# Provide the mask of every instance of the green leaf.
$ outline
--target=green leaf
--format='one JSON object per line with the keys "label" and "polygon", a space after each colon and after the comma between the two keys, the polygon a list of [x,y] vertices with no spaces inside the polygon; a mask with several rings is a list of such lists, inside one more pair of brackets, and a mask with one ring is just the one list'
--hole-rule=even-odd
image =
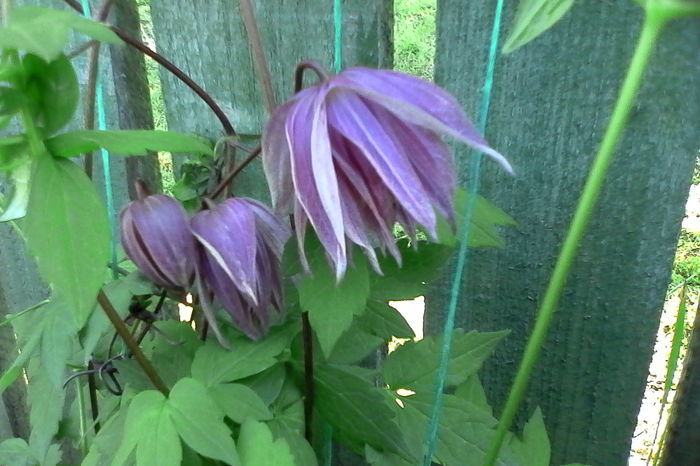
{"label": "green leaf", "polygon": [[399,312],[391,306],[384,302],[374,301],[368,301],[365,313],[358,318],[359,325],[367,331],[381,338],[385,341],[389,341],[394,337],[398,338],[411,339],[416,336],[409,324]]}
{"label": "green leaf", "polygon": [[53,155],[63,157],[73,157],[83,153],[91,152],[99,148],[104,148],[115,155],[136,156],[148,155],[150,151],[164,151],[176,153],[193,153],[212,154],[212,150],[208,142],[198,137],[169,131],[155,130],[79,130],[61,134],[47,140],[46,145],[48,149]]}
{"label": "green leaf", "polygon": [[395,415],[388,403],[382,389],[373,386],[372,383],[340,366],[327,364],[316,367],[314,373],[316,384],[316,407],[323,418],[346,436],[356,441],[368,444],[377,449],[390,451],[400,455],[407,449],[401,434],[394,420]]}
{"label": "green leaf", "polygon": [[28,402],[31,407],[29,416],[31,429],[29,444],[34,456],[39,460],[39,464],[45,464],[50,463],[49,458],[55,455],[51,444],[59,428],[59,422],[62,418],[65,399],[65,392],[60,385],[55,385],[36,358],[30,364],[27,369],[28,379],[27,390]]}
{"label": "green leaf", "polygon": [[343,333],[328,358],[328,362],[339,364],[352,364],[360,362],[379,348],[379,346],[387,341],[367,331],[358,324],[356,318],[350,329]]}
{"label": "green leaf", "polygon": [[136,452],[137,465],[149,466],[156,465],[168,466],[180,464],[182,457],[182,448],[180,439],[176,431],[168,409],[167,403],[163,402],[153,417],[150,428],[144,434],[139,441]]}
{"label": "green leaf", "polygon": [[[482,466],[493,436],[496,420],[479,407],[452,395],[443,395],[443,404],[440,417],[437,442],[434,460],[445,466]],[[423,442],[426,427],[432,410],[433,394],[427,393],[400,398],[405,408],[399,410],[399,420],[403,434],[407,436],[407,443],[411,445],[413,454],[422,454]],[[508,447],[502,449],[496,464],[500,466],[520,466],[513,457]]]}
{"label": "green leaf", "polygon": [[457,387],[454,394],[457,397],[470,402],[475,405],[483,408],[489,415],[493,415],[492,408],[489,404],[486,394],[477,374],[470,375],[466,381]]}
{"label": "green leaf", "polygon": [[68,33],[71,28],[97,40],[110,43],[120,44],[121,40],[106,26],[83,17],[69,11],[48,9],[34,6],[12,8],[6,26],[0,29],[0,47],[16,49],[35,54],[47,61],[55,59],[60,54],[68,40]]}
{"label": "green leaf", "polygon": [[[0,138],[0,171],[11,171],[24,165],[31,167],[29,154],[27,140],[25,134],[21,134],[15,136]],[[0,98],[2,97],[2,88],[0,88]],[[0,99],[0,106],[3,103]]]}
{"label": "green leaf", "polygon": [[317,466],[318,462],[314,450],[304,437],[304,424],[303,401],[300,399],[280,413],[276,413],[273,419],[267,424],[275,438],[284,438],[290,448],[295,459],[295,464],[299,466]]}
{"label": "green leaf", "polygon": [[[407,388],[415,391],[432,389],[437,368],[442,338],[430,336],[418,342],[409,341],[399,347],[387,357],[382,372],[387,383],[392,389]],[[454,331],[446,381],[446,387],[459,385],[480,368],[484,360],[491,354],[497,343],[507,335],[508,331],[478,333],[474,331],[465,334],[462,330],[458,329]]]}
{"label": "green leaf", "polygon": [[128,459],[131,452],[136,448],[146,448],[140,446],[144,438],[148,436],[150,431],[157,427],[163,410],[167,401],[162,393],[154,390],[147,390],[139,393],[131,400],[124,425],[124,434],[122,442],[114,456],[112,464],[117,465],[124,464]]}
{"label": "green leaf", "polygon": [[273,439],[272,433],[266,424],[254,420],[249,418],[243,423],[238,440],[238,448],[242,466],[266,466],[270,465],[281,466],[295,466],[294,458],[287,443],[283,438]]}
{"label": "green leaf", "polygon": [[336,342],[340,337],[351,325],[354,316],[363,314],[369,292],[369,272],[365,256],[358,251],[353,256],[352,262],[353,266],[348,267],[345,275],[340,283],[336,283],[335,274],[328,265],[323,248],[316,242],[307,252],[308,259],[312,274],[303,276],[298,286],[299,302],[303,311],[308,311],[310,324],[317,336],[322,350],[326,356],[330,355]]}
{"label": "green leaf", "polygon": [[292,329],[295,335],[297,330],[289,327],[284,327],[280,329],[275,329],[262,340],[255,342],[243,337],[231,340],[231,350],[226,350],[213,341],[209,341],[196,352],[191,370],[194,378],[209,386],[241,379],[259,373],[272,366],[277,362],[276,357],[289,346],[294,335],[289,331]]}
{"label": "green leaf", "polygon": [[23,466],[29,466],[36,463],[36,459],[32,454],[26,441],[21,438],[9,438],[0,443],[0,464],[4,465]]}
{"label": "green leaf", "polygon": [[48,62],[37,56],[28,53],[22,60],[22,65],[25,71],[27,82],[26,86],[31,87],[36,92],[35,123],[43,129],[44,134],[48,136],[65,126],[71,119],[77,107],[79,98],[79,87],[76,75],[71,63],[65,55],[60,55],[52,61]]}
{"label": "green leaf", "polygon": [[[498,226],[513,226],[517,224],[509,215],[479,195],[475,203],[469,231],[468,246],[473,247],[492,247],[501,248],[505,247],[505,242],[499,233]],[[453,246],[457,244],[457,238],[454,234],[453,230],[445,220],[440,218],[436,226],[438,237],[442,244]],[[463,214],[470,195],[463,188],[457,188],[455,196],[456,225],[460,225]]]}
{"label": "green leaf", "polygon": [[380,265],[383,275],[372,274],[371,279],[371,298],[381,301],[410,299],[425,294],[428,282],[438,277],[441,267],[446,261],[452,252],[452,247],[420,241],[415,248],[408,239],[401,239],[396,243],[402,257],[402,266],[398,265],[392,257],[385,257],[380,260]]}
{"label": "green leaf", "polygon": [[551,27],[565,15],[573,5],[574,0],[520,0],[509,35],[505,42],[503,49],[504,54],[510,53],[534,39]]}
{"label": "green leaf", "polygon": [[[124,427],[128,411],[123,407],[114,413],[101,427],[100,431],[92,440],[88,454],[84,459],[80,466],[98,466],[112,463],[112,458],[115,457],[117,452],[121,446],[124,435]],[[103,416],[102,410],[99,415]]]}
{"label": "green leaf", "polygon": [[256,392],[267,405],[269,405],[278,398],[286,379],[286,370],[284,364],[278,363],[260,373],[244,379],[239,382],[244,384]]}
{"label": "green leaf", "polygon": [[257,421],[268,420],[272,419],[272,414],[265,403],[258,394],[246,385],[232,383],[230,384],[222,384],[209,387],[209,393],[215,402],[228,417],[237,423],[242,424],[245,419],[249,418]]}
{"label": "green leaf", "polygon": [[518,438],[511,434],[509,445],[515,457],[519,460],[521,464],[531,466],[550,466],[550,444],[543,419],[541,410],[538,406],[533,413],[530,419],[524,426],[522,440],[516,439]]}
{"label": "green leaf", "polygon": [[42,276],[66,301],[71,308],[77,325],[82,328],[94,305],[97,293],[104,281],[109,253],[108,245],[110,235],[106,213],[94,186],[81,169],[71,161],[44,156],[37,159],[32,184],[37,189],[32,189],[23,230],[31,253],[35,256]]}
{"label": "green leaf", "polygon": [[196,333],[188,323],[170,320],[171,321],[160,321],[155,324],[159,331],[154,334],[152,360],[153,364],[158,368],[159,374],[168,387],[172,387],[182,378],[191,376],[191,367],[195,354],[205,344],[198,338]]}
{"label": "green leaf", "polygon": [[184,378],[175,385],[170,393],[168,404],[170,414],[176,430],[185,442],[189,446],[201,455],[220,460],[232,465],[240,465],[236,449],[236,445],[231,437],[231,433],[223,420],[224,414],[211,397],[206,387],[200,382],[191,378]]}
{"label": "green leaf", "polygon": [[78,330],[73,319],[69,318],[71,310],[66,301],[59,297],[55,297],[39,311],[42,313],[41,342],[41,365],[50,381],[57,387],[61,387],[66,377],[66,364],[73,352],[75,338]]}

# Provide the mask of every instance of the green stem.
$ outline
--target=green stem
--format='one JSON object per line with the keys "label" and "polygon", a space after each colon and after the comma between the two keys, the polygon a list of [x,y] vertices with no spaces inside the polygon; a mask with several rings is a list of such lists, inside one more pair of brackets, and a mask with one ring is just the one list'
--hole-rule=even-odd
{"label": "green stem", "polygon": [[608,168],[612,159],[615,147],[626,124],[645,69],[659,35],[667,19],[661,15],[655,14],[653,9],[647,9],[643,26],[634,54],[623,83],[609,123],[585,184],[569,229],[544,296],[532,334],[526,346],[522,360],[498,424],[495,435],[484,464],[488,466],[493,466],[497,458],[504,439],[522,399],[534,366],[539,355],[568,275],[577,252],[578,247],[598,197]]}

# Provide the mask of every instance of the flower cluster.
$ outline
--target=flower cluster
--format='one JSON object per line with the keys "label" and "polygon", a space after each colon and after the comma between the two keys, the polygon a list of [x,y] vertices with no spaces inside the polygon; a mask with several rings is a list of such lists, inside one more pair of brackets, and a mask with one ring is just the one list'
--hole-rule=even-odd
{"label": "flower cluster", "polygon": [[[431,240],[437,240],[436,224],[439,215],[454,224],[453,199],[455,184],[453,157],[440,136],[448,135],[492,157],[511,173],[511,165],[480,136],[451,95],[431,83],[394,71],[352,68],[329,78],[321,70],[322,82],[302,90],[275,111],[265,129],[262,144],[263,165],[277,215],[293,214],[302,265],[309,270],[304,253],[304,237],[307,225],[311,223],[340,281],[346,271],[348,243],[362,247],[376,271],[380,272],[375,249],[391,254],[400,265],[401,259],[392,230],[397,223],[412,236],[421,228]],[[235,325],[252,338],[261,338],[282,313],[279,261],[290,230],[264,205],[252,199],[232,198],[198,213],[188,221],[182,207],[172,198],[155,194],[129,204],[122,213],[122,237],[126,253],[149,278],[164,287],[186,290],[195,282],[205,312],[213,323],[210,304],[213,297],[228,311]]]}
{"label": "flower cluster", "polygon": [[335,269],[339,281],[347,266],[347,242],[359,245],[365,252],[375,269],[379,269],[374,248],[388,251],[400,262],[392,229],[397,222],[410,234],[421,227],[431,239],[436,240],[436,214],[453,221],[452,201],[455,184],[452,155],[441,139],[441,135],[450,136],[494,158],[511,173],[511,167],[503,156],[488,146],[466,117],[454,97],[431,83],[396,71],[351,68],[297,93],[288,103],[278,108],[264,129],[262,146],[263,162],[275,210],[280,214],[294,213],[295,228],[304,265],[303,240],[307,222],[311,224]]}
{"label": "flower cluster", "polygon": [[148,195],[129,204],[121,211],[121,227],[122,241],[126,254],[147,277],[155,283],[167,288],[182,291],[189,290],[195,282],[202,306],[215,332],[219,333],[211,309],[212,297],[229,313],[234,324],[250,338],[257,339],[265,335],[271,325],[278,321],[282,315],[281,284],[279,265],[284,244],[290,233],[287,227],[262,204],[252,199],[240,198],[229,199],[196,214],[189,221],[184,210],[176,200],[166,195]]}

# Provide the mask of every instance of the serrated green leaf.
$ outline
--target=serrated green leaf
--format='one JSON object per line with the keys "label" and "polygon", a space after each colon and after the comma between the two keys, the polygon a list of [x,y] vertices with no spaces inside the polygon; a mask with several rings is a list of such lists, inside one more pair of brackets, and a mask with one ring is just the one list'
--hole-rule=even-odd
{"label": "serrated green leaf", "polygon": [[326,356],[330,355],[336,342],[340,337],[351,325],[354,316],[360,316],[364,311],[369,293],[369,272],[365,256],[358,251],[353,255],[352,266],[348,267],[344,277],[340,283],[336,283],[335,273],[330,268],[322,248],[319,244],[313,244],[312,248],[307,248],[307,257],[312,274],[303,276],[298,286],[299,302],[302,310],[309,312],[309,321],[319,341],[322,351]]}
{"label": "serrated green leaf", "polygon": [[0,28],[0,47],[16,49],[35,54],[47,61],[55,59],[62,51],[68,39],[68,33],[71,28],[83,33],[94,39],[110,43],[120,44],[121,40],[106,26],[82,17],[70,11],[49,9],[35,6],[25,6],[12,9],[5,27]]}
{"label": "serrated green leaf", "polygon": [[371,383],[340,366],[327,364],[316,367],[314,373],[316,384],[316,407],[323,418],[337,430],[352,439],[369,445],[380,450],[387,450],[402,456],[407,447],[394,419],[395,415],[381,389],[374,387]]}
{"label": "serrated green leaf", "polygon": [[115,155],[134,156],[148,155],[150,151],[164,151],[176,153],[193,153],[212,154],[212,149],[206,141],[198,137],[169,131],[155,130],[79,130],[61,134],[46,140],[46,146],[53,155],[63,157],[73,157],[83,153],[90,152],[100,148],[104,148]]}
{"label": "serrated green leaf", "polygon": [[249,418],[242,425],[238,441],[238,448],[242,466],[266,466],[270,465],[281,466],[295,466],[294,458],[287,443],[283,438],[273,439],[272,433],[265,423],[259,422]]}
{"label": "serrated green leaf", "polygon": [[110,235],[106,212],[93,184],[76,164],[68,160],[44,156],[37,159],[32,182],[37,189],[31,189],[28,210],[23,229],[31,253],[36,258],[41,275],[70,306],[77,325],[82,327],[93,309],[97,293],[104,281],[109,253],[108,245]]}
{"label": "serrated green leaf", "polygon": [[193,361],[191,371],[194,378],[209,386],[241,379],[257,374],[274,365],[277,361],[276,357],[288,347],[297,330],[287,327],[274,329],[262,340],[255,342],[243,337],[231,340],[231,350],[226,350],[216,343],[209,341],[197,351]]}
{"label": "serrated green leaf", "polygon": [[[124,426],[127,415],[127,409],[122,407],[113,414],[101,427],[100,431],[92,440],[88,454],[80,465],[83,466],[96,466],[112,464],[112,459],[120,447],[124,436]],[[103,415],[102,410],[100,415]]]}
{"label": "serrated green leaf", "polygon": [[25,71],[27,86],[33,87],[37,93],[35,97],[35,124],[42,128],[45,136],[52,134],[66,125],[71,119],[77,107],[79,98],[79,87],[76,75],[72,65],[66,56],[61,54],[55,59],[48,62],[37,56],[28,53],[22,60],[22,65]]}
{"label": "serrated green leaf", "polygon": [[230,432],[223,420],[224,414],[211,397],[206,387],[200,382],[191,378],[184,378],[175,385],[170,393],[168,405],[171,418],[178,433],[183,438],[184,442],[201,455],[226,462],[231,465],[240,465],[235,445]]}
{"label": "serrated green leaf", "polygon": [[246,418],[249,418],[258,421],[268,420],[272,419],[272,414],[265,403],[258,394],[246,385],[233,383],[229,384],[222,384],[209,387],[209,392],[212,398],[225,414],[231,419],[237,423],[242,424]]}
{"label": "serrated green leaf", "polygon": [[573,5],[574,0],[520,0],[509,35],[505,42],[503,49],[504,54],[510,53],[534,39],[551,27],[565,15]]}
{"label": "serrated green leaf", "polygon": [[154,416],[149,430],[146,431],[139,441],[136,450],[137,465],[142,466],[169,466],[181,464],[182,454],[182,448],[180,439],[171,419],[167,404],[164,402]]}
{"label": "serrated green leaf", "polygon": [[400,338],[414,338],[415,334],[410,326],[403,316],[395,309],[385,302],[373,301],[368,301],[365,313],[358,318],[358,324],[367,331],[381,338],[385,341],[390,341],[393,337]]}
{"label": "serrated green leaf", "polygon": [[9,438],[0,443],[0,464],[4,465],[23,466],[28,466],[35,464],[36,460],[33,456],[26,441],[21,438]]}
{"label": "serrated green leaf", "polygon": [[171,321],[160,321],[155,324],[159,331],[154,336],[151,360],[158,369],[159,374],[168,387],[173,387],[181,378],[191,376],[191,366],[196,352],[204,345],[188,322]]}
{"label": "serrated green leaf", "polygon": [[511,434],[509,446],[515,457],[519,460],[521,464],[531,466],[549,466],[551,453],[550,444],[542,414],[541,409],[537,407],[523,429],[523,436],[521,440]]}
{"label": "serrated green leaf", "polygon": [[34,359],[27,369],[28,378],[29,382],[27,388],[28,402],[30,406],[30,421],[31,431],[29,441],[29,446],[33,454],[38,460],[40,464],[48,464],[52,454],[51,443],[59,428],[59,422],[62,418],[65,399],[65,392],[60,384],[56,386],[50,379],[38,360]]}
{"label": "serrated green leaf", "polygon": [[[482,466],[493,436],[496,420],[480,408],[452,395],[443,395],[443,402],[439,424],[437,441],[434,460],[445,466]],[[399,421],[403,432],[407,437],[407,442],[412,448],[413,454],[422,454],[423,442],[426,427],[431,414],[433,398],[430,392],[400,398],[405,407],[399,410]],[[497,466],[521,466],[515,461],[509,448],[504,447],[496,462]]]}
{"label": "serrated green leaf", "polygon": [[267,423],[275,439],[280,438],[284,438],[289,446],[295,459],[295,464],[299,466],[317,466],[318,462],[314,450],[304,437],[304,425],[303,402],[301,399],[288,407],[283,411],[275,414],[274,418]]}
{"label": "serrated green leaf", "polygon": [[74,342],[78,330],[73,319],[70,318],[71,310],[64,299],[55,297],[40,310],[42,317],[41,332],[42,336],[41,347],[41,361],[42,367],[51,382],[57,387],[61,387],[66,377],[66,363],[73,352]]}
{"label": "serrated green leaf", "polygon": [[[490,247],[501,248],[505,247],[505,242],[499,232],[498,226],[512,226],[517,224],[508,214],[481,196],[477,196],[471,220],[468,241],[468,247]],[[439,217],[436,228],[438,237],[442,244],[453,246],[458,242],[453,230],[444,219]],[[461,188],[457,188],[454,201],[456,216],[455,225],[460,225],[470,194]]]}
{"label": "serrated green leaf", "polygon": [[[416,391],[432,389],[437,368],[441,342],[441,338],[430,336],[418,342],[409,341],[399,347],[387,357],[382,370],[386,383],[393,389],[406,388]],[[506,331],[477,333],[475,330],[465,334],[462,330],[456,329],[453,334],[448,373],[445,383],[447,387],[459,385],[480,368],[483,362],[491,353],[500,340],[510,332]]]}
{"label": "serrated green leaf", "polygon": [[343,333],[328,358],[328,362],[336,364],[354,364],[363,360],[387,341],[367,331],[357,323],[357,318],[349,330]]}
{"label": "serrated green leaf", "polygon": [[492,408],[489,404],[486,394],[477,374],[473,374],[467,378],[467,380],[456,388],[454,395],[475,405],[484,409],[489,415],[493,415]]}
{"label": "serrated green leaf", "polygon": [[126,419],[124,423],[124,433],[121,444],[115,454],[112,463],[114,465],[120,465],[125,464],[131,453],[145,437],[149,435],[149,431],[156,428],[167,401],[162,393],[154,390],[147,390],[139,393],[132,399],[127,412]]}
{"label": "serrated green leaf", "polygon": [[411,245],[408,239],[402,239],[396,243],[402,257],[402,265],[398,265],[392,257],[387,257],[380,259],[380,265],[383,275],[372,274],[370,298],[381,301],[411,299],[426,293],[428,282],[438,277],[441,267],[446,261],[452,252],[452,247],[441,244],[434,244],[423,241],[419,241],[417,246]]}

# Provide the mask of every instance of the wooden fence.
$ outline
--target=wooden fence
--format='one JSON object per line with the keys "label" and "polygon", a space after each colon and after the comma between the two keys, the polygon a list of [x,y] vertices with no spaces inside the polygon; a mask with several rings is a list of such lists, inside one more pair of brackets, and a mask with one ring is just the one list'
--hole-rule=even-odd
{"label": "wooden fence", "polygon": [[[578,461],[595,465],[624,465],[626,460],[646,377],[694,163],[698,151],[700,46],[697,20],[676,21],[667,30],[654,57],[596,213],[585,240],[521,413],[522,418],[541,405],[553,446],[553,464]],[[640,28],[642,11],[632,2],[580,0],[564,20],[533,43],[511,55],[498,57],[487,139],[513,161],[519,176],[510,179],[488,164],[485,169],[482,193],[513,216],[520,225],[505,231],[508,242],[506,249],[475,251],[465,280],[458,320],[460,326],[482,330],[509,328],[512,333],[482,373],[492,401],[499,407],[509,385],[585,175],[603,131]],[[259,133],[266,116],[238,6],[235,0],[150,0],[156,48],[196,80],[219,103],[240,133]],[[254,7],[278,102],[290,96],[294,64],[311,57],[329,66],[333,60],[332,0],[255,0]],[[495,1],[439,0],[437,22],[436,81],[457,95],[471,116],[477,112]],[[150,128],[152,121],[143,57],[127,47],[103,48],[103,67],[109,128]],[[392,67],[392,0],[343,0],[343,66]],[[13,229],[0,223],[0,314],[16,312],[38,301],[46,294]],[[221,126],[201,101],[171,74],[160,72],[168,129],[201,134],[214,140],[222,135]],[[141,176],[157,184],[160,176],[154,159],[116,160],[111,162],[117,204],[128,202],[130,181]],[[27,436],[23,388],[20,382],[4,394],[5,417],[0,409],[0,434]],[[452,270],[450,266],[427,298],[427,330],[439,332]],[[139,20],[134,0],[116,0],[109,20],[134,36],[139,34]],[[237,184],[237,191],[250,195],[266,194],[259,162],[254,163]],[[0,328],[0,367],[7,368],[16,352],[9,327]],[[74,59],[82,83],[86,80],[84,57]],[[58,0],[18,2],[65,8]],[[517,2],[506,2],[505,25],[509,24]],[[466,180],[466,163],[460,163],[460,172]]]}

